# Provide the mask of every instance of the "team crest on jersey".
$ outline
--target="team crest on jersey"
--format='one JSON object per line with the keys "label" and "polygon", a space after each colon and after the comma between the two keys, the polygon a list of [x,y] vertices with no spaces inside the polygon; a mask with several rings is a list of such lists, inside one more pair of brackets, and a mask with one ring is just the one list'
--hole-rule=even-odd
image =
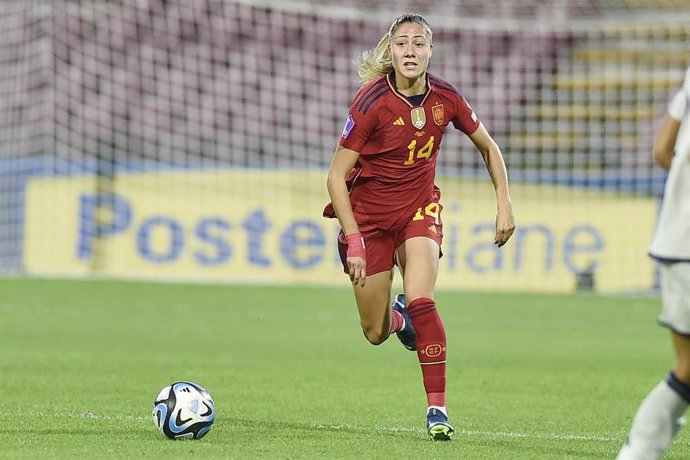
{"label": "team crest on jersey", "polygon": [[443,124],[444,118],[444,108],[442,104],[439,104],[432,107],[432,113],[434,121],[439,126]]}
{"label": "team crest on jersey", "polygon": [[348,136],[355,124],[351,114],[349,114],[346,121],[341,137],[344,139],[348,137]]}
{"label": "team crest on jersey", "polygon": [[412,123],[417,129],[421,129],[425,126],[426,122],[426,117],[425,112],[423,107],[416,107],[411,110],[411,117]]}

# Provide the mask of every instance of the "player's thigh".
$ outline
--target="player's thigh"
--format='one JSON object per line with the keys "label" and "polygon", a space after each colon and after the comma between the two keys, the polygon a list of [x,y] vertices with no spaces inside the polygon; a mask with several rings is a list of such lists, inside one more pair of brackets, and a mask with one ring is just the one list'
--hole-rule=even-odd
{"label": "player's thigh", "polygon": [[384,324],[388,316],[392,278],[392,270],[386,270],[366,277],[366,282],[364,286],[358,285],[353,285],[354,292],[360,318],[362,324],[371,326]]}
{"label": "player's thigh", "polygon": [[674,368],[674,374],[685,383],[690,384],[690,263],[678,262],[680,263],[664,263],[660,265],[661,279],[662,310],[658,321],[672,330],[672,339],[676,357]]}
{"label": "player's thigh", "polygon": [[397,258],[403,278],[403,282],[405,294],[409,302],[419,298],[434,298],[434,289],[438,272],[439,262],[439,254],[440,248],[438,242],[430,238],[421,236],[408,239],[397,249]]}
{"label": "player's thigh", "polygon": [[[394,232],[383,231],[376,229],[362,232],[366,248],[366,267],[367,279],[371,276],[386,271],[390,272],[395,264],[394,256],[396,244]],[[347,262],[347,245],[345,236],[341,230],[338,237],[338,249],[344,272],[349,274],[349,266]]]}
{"label": "player's thigh", "polygon": [[682,335],[690,336],[690,263],[680,262],[675,263],[666,263],[660,264],[662,306],[662,310],[659,318],[659,322],[674,331]]}

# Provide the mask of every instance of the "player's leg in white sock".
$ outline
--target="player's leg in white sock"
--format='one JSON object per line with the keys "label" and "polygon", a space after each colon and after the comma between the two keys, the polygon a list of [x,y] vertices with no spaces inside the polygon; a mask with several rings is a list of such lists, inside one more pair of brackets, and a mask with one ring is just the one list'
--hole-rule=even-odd
{"label": "player's leg in white sock", "polygon": [[649,393],[640,406],[633,420],[632,426],[625,444],[618,455],[617,460],[651,460],[660,458],[663,453],[671,443],[676,433],[682,424],[681,420],[690,400],[690,387],[682,383],[671,373],[666,380],[661,382]]}

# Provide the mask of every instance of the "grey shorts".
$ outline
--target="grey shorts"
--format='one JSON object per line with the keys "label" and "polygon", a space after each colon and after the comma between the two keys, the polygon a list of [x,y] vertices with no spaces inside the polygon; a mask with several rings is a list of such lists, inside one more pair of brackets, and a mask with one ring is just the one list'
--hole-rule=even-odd
{"label": "grey shorts", "polygon": [[690,336],[690,263],[686,262],[679,262],[675,263],[660,263],[661,279],[662,310],[658,319],[659,323],[680,334]]}

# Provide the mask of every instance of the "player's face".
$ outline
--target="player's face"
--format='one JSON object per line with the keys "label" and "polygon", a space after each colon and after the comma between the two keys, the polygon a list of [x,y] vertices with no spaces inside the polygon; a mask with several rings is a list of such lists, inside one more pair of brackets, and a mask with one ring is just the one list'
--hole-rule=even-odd
{"label": "player's face", "polygon": [[394,32],[391,43],[392,61],[393,67],[397,75],[410,79],[417,79],[426,72],[431,55],[432,49],[432,45],[426,35],[423,27],[416,23],[404,23]]}

